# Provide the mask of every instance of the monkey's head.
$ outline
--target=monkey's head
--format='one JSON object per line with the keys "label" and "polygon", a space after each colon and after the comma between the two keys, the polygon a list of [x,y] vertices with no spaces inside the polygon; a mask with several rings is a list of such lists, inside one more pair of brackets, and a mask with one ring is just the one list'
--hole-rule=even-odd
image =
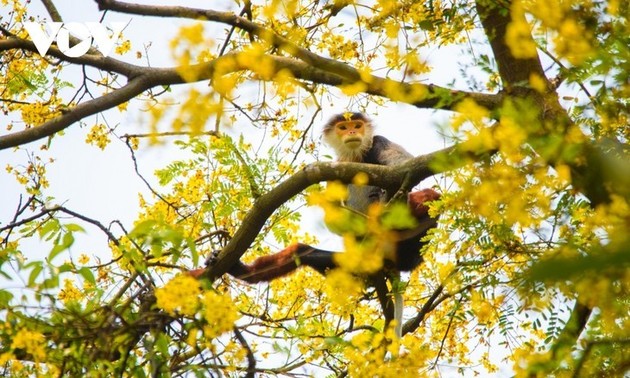
{"label": "monkey's head", "polygon": [[373,127],[369,118],[362,113],[357,112],[353,113],[348,113],[337,114],[329,120],[324,127],[323,132],[323,139],[336,153],[339,161],[350,161],[359,162],[363,161],[363,154],[372,147]]}

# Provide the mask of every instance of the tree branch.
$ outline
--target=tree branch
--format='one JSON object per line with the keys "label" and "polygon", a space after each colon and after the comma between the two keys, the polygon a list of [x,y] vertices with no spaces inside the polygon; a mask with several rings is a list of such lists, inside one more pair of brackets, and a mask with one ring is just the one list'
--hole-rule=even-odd
{"label": "tree branch", "polygon": [[354,177],[360,172],[367,173],[369,180],[369,184],[394,191],[411,178],[414,184],[433,175],[458,168],[470,162],[470,158],[479,159],[495,151],[482,151],[474,153],[462,150],[456,145],[425,155],[413,158],[400,165],[388,166],[346,162],[320,163],[310,164],[259,198],[244,218],[241,225],[228,243],[221,251],[214,262],[203,275],[211,280],[224,274],[234,265],[247,250],[258,235],[265,223],[277,208],[311,185],[325,181],[338,180],[344,183],[351,183]]}
{"label": "tree branch", "polygon": [[[79,57],[68,57],[61,52],[54,43],[47,52],[47,54],[63,61],[75,64],[93,67],[105,71],[118,73],[129,78],[133,78],[141,73],[146,67],[139,66],[109,57],[104,57],[97,49],[89,50],[97,53],[89,53]],[[33,42],[25,39],[11,36],[0,41],[0,52],[15,49],[19,49],[33,52],[38,54],[37,48]]]}
{"label": "tree branch", "polygon": [[130,100],[153,86],[150,80],[145,77],[139,77],[132,80],[122,87],[95,99],[80,104],[60,116],[53,119],[41,125],[6,135],[0,137],[0,150],[26,144],[47,137],[49,137],[86,117],[111,108]]}
{"label": "tree branch", "polygon": [[[32,142],[42,138],[49,137],[86,117],[111,108],[130,100],[152,87],[188,83],[180,74],[182,68],[159,68],[134,66],[113,60],[86,55],[80,58],[67,60],[103,69],[112,68],[123,70],[131,79],[126,85],[100,97],[80,104],[60,116],[41,125],[0,137],[0,150]],[[415,106],[420,107],[449,109],[456,103],[467,97],[471,97],[484,106],[492,108],[498,106],[502,100],[502,96],[449,90],[441,87],[395,82],[374,76],[372,82],[367,85],[366,93],[386,97],[390,97],[387,83],[394,83],[402,93],[414,93],[416,86],[426,87],[433,94],[422,100],[408,100]],[[274,71],[288,70],[297,78],[315,83],[336,86],[347,84],[340,76],[324,71],[292,58],[271,55],[267,57],[274,66]],[[212,79],[218,65],[230,68],[220,72],[226,74],[251,69],[239,60],[239,52],[224,55],[207,62],[186,67],[188,71],[197,73],[196,81]],[[16,46],[30,50],[36,50],[32,42],[15,40]],[[62,58],[63,54],[55,48],[51,48],[51,54]],[[3,47],[3,42],[0,42],[0,51]],[[4,43],[5,47],[12,45]],[[449,95],[444,95],[447,90]]]}
{"label": "tree branch", "polygon": [[477,0],[476,5],[478,13],[486,35],[488,39],[498,66],[500,76],[506,89],[511,90],[515,87],[529,87],[530,74],[535,73],[541,78],[546,77],[538,56],[526,59],[518,59],[514,57],[506,43],[506,31],[507,27],[512,21],[510,7],[511,1],[500,2],[489,0]]}
{"label": "tree branch", "polygon": [[[354,67],[343,62],[321,56],[310,51],[279,35],[273,31],[234,13],[177,6],[165,6],[145,5],[121,2],[116,0],[96,0],[101,10],[109,10],[123,13],[147,16],[186,18],[197,20],[205,20],[227,24],[245,31],[297,58],[306,64],[299,70],[288,67],[295,76],[321,84],[338,85],[362,82],[367,85],[366,93],[389,98],[408,103],[421,108],[452,109],[453,105],[465,98],[473,98],[477,103],[490,109],[498,107],[502,102],[502,95],[486,94],[453,90],[439,86],[416,83],[405,83],[370,75],[364,81],[360,72]],[[335,75],[322,81],[302,76],[301,72],[310,68],[319,71],[317,76]],[[420,94],[421,98],[413,98],[412,94]]]}

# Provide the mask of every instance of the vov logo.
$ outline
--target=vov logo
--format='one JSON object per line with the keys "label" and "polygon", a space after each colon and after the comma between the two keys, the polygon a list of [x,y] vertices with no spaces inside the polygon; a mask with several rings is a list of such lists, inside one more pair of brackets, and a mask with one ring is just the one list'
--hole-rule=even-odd
{"label": "vov logo", "polygon": [[[44,56],[48,51],[53,41],[57,38],[57,45],[60,51],[68,57],[74,58],[79,57],[87,53],[92,44],[92,40],[96,43],[96,47],[104,56],[108,55],[119,36],[125,25],[123,22],[111,22],[109,26],[113,33],[110,36],[106,25],[96,22],[84,22],[86,23],[72,22],[65,23],[59,22],[47,22],[43,24],[35,22],[25,22],[24,26],[31,38],[40,55]],[[82,41],[71,47],[70,46],[70,32]],[[43,27],[45,24],[50,32],[46,32]]]}

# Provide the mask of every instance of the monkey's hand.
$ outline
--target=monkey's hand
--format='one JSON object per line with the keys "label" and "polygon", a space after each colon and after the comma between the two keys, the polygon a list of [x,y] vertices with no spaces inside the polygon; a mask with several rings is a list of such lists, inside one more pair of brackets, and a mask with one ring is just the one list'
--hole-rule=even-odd
{"label": "monkey's hand", "polygon": [[440,194],[432,189],[424,189],[410,193],[409,192],[408,199],[408,205],[413,215],[418,221],[422,221],[429,217],[428,212],[429,208],[425,203],[437,200],[440,198]]}

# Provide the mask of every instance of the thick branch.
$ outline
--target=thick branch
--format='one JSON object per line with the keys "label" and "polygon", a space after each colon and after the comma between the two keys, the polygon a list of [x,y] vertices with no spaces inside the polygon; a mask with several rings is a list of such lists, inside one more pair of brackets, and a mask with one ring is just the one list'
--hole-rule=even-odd
{"label": "thick branch", "polygon": [[456,169],[469,162],[471,157],[478,159],[484,154],[480,152],[473,154],[460,150],[459,146],[455,145],[429,154],[416,157],[401,165],[391,166],[376,165],[357,163],[315,163],[308,166],[281,183],[276,187],[259,198],[244,218],[242,223],[228,244],[222,249],[214,263],[206,272],[205,276],[212,280],[228,271],[240,258],[247,250],[258,235],[265,223],[275,210],[299,193],[311,185],[325,181],[337,180],[350,184],[358,172],[365,172],[369,178],[369,185],[377,186],[394,191],[410,180],[415,184],[428,177],[449,170]]}
{"label": "thick branch", "polygon": [[[320,77],[325,71],[329,75],[333,75],[338,79],[325,82],[309,79],[315,83],[335,85],[356,83],[362,81],[360,72],[355,68],[343,62],[321,56],[310,51],[258,24],[231,12],[226,12],[177,6],[161,6],[126,3],[114,0],[97,0],[100,9],[116,11],[124,13],[148,16],[187,18],[198,20],[207,20],[226,24],[248,32],[273,46],[278,48],[306,63],[304,69],[317,69]],[[416,83],[399,83],[371,75],[364,81],[367,86],[366,93],[391,98],[399,96],[398,100],[423,108],[451,109],[454,104],[467,97],[473,98],[477,103],[490,109],[496,108],[502,101],[502,97],[497,95],[455,91],[441,87]],[[423,94],[421,98],[415,98],[402,99],[413,93]],[[294,76],[304,78],[300,71],[291,70]]]}
{"label": "thick branch", "polygon": [[[80,57],[73,58],[65,56],[53,43],[46,54],[61,60],[76,64],[90,66],[104,71],[118,73],[127,77],[132,78],[136,76],[145,68],[125,62],[109,57],[105,57],[99,53],[95,54],[86,54]],[[31,41],[15,37],[9,37],[0,41],[0,52],[15,49],[19,49],[38,53],[34,43]]]}
{"label": "thick branch", "polygon": [[[533,101],[537,106],[544,128],[541,132],[550,135],[561,135],[571,132],[573,141],[577,139],[576,135],[581,134],[582,143],[572,142],[570,147],[574,150],[569,154],[559,148],[556,156],[546,156],[550,165],[567,164],[571,167],[572,185],[589,199],[593,207],[610,201],[611,191],[629,197],[626,190],[614,185],[618,172],[611,177],[606,177],[610,160],[615,159],[615,155],[603,150],[600,145],[593,144],[574,124],[566,110],[560,104],[553,85],[547,80],[549,90],[543,94],[529,88],[529,79],[532,74],[536,74],[541,78],[546,78],[538,56],[527,59],[518,59],[514,57],[506,43],[506,33],[507,27],[512,20],[512,15],[510,11],[510,1],[502,2],[487,0],[477,0],[476,5],[480,19],[498,65],[500,75],[508,93],[518,98],[526,98]],[[619,143],[613,143],[605,149],[614,150],[619,148]],[[517,21],[526,22],[523,15],[523,19]],[[619,155],[627,158],[626,154]]]}
{"label": "thick branch", "polygon": [[402,329],[402,335],[415,331],[420,325],[426,316],[434,307],[434,303],[442,293],[444,289],[443,285],[439,285],[435,290],[432,295],[428,298],[416,316],[403,324]]}
{"label": "thick branch", "polygon": [[6,135],[0,137],[0,150],[29,143],[52,135],[62,130],[86,117],[111,108],[128,101],[146,90],[152,86],[151,82],[144,77],[138,77],[122,87],[95,99],[80,104],[58,117],[39,126],[27,129]]}
{"label": "thick branch", "polygon": [[196,20],[207,20],[226,24],[248,32],[267,42],[273,46],[279,48],[311,65],[354,81],[359,80],[360,76],[358,72],[350,66],[342,62],[320,56],[298,45],[266,28],[234,13],[178,6],[162,6],[127,3],[114,0],[96,0],[100,10],[107,10],[136,15],[165,17],[188,18]]}
{"label": "thick branch", "polygon": [[[320,56],[301,47],[256,23],[232,13],[182,7],[147,6],[120,2],[112,0],[99,0],[99,5],[102,10],[111,10],[134,14],[202,19],[224,23],[249,32],[292,55],[300,60],[274,55],[267,56],[276,73],[282,70],[289,70],[295,78],[318,84],[337,86],[354,83],[361,80],[359,71],[343,62]],[[68,127],[72,124],[86,117],[108,109],[127,101],[155,86],[181,84],[186,82],[179,74],[183,68],[161,68],[141,67],[97,54],[89,54],[76,58],[68,58],[55,46],[50,47],[48,54],[62,60],[124,75],[131,80],[128,84],[101,97],[88,101],[68,110],[62,115],[39,126],[0,137],[0,150],[32,142],[50,136]],[[399,82],[371,75],[365,81],[367,93],[408,103],[421,108],[452,109],[455,104],[466,98],[472,98],[479,104],[489,109],[496,109],[503,101],[502,95],[457,91],[442,87],[424,84]],[[217,62],[230,59],[230,68],[219,74],[226,74],[253,68],[242,65],[237,58],[240,53],[234,52],[205,63],[187,67],[187,71],[196,72],[197,76],[194,81],[212,80]],[[36,52],[35,45],[30,41],[13,37],[0,41],[0,50],[21,49]]]}
{"label": "thick branch", "polygon": [[545,78],[544,71],[538,57],[523,59],[518,59],[513,56],[505,40],[507,27],[512,20],[508,1],[507,3],[488,0],[477,0],[476,5],[481,22],[493,52],[504,87],[509,90],[516,86],[525,87],[529,87],[529,80],[532,73],[536,74],[541,78]]}
{"label": "thick branch", "polygon": [[[144,91],[157,86],[188,83],[180,76],[181,68],[166,68],[138,67],[107,58],[95,58],[87,55],[73,60],[80,64],[85,64],[99,68],[120,70],[132,78],[128,84],[103,96],[78,105],[60,116],[39,126],[0,137],[0,150],[20,145],[51,136],[55,133],[86,117],[111,108],[130,100]],[[334,74],[321,70],[301,61],[291,58],[269,55],[268,58],[275,71],[288,70],[297,78],[315,83],[336,86],[347,83],[344,79]],[[467,97],[472,97],[481,104],[493,108],[501,102],[501,96],[452,91],[444,88],[421,85],[430,89],[436,95],[412,103],[419,107],[436,107],[441,103],[441,108],[450,108],[455,102]],[[220,74],[226,74],[251,69],[236,58],[241,53],[235,52],[217,58],[209,62],[193,65],[187,68],[188,71],[197,73],[196,81],[210,80],[214,76],[216,66],[220,64],[223,69]],[[388,98],[386,79],[375,77],[373,82],[369,84],[366,92]],[[414,87],[422,84],[397,83],[401,91],[415,91]],[[36,50],[31,42],[18,40],[15,42],[25,49]],[[51,48],[53,56],[64,57],[57,49]],[[450,103],[444,100],[444,91],[449,91]]]}

